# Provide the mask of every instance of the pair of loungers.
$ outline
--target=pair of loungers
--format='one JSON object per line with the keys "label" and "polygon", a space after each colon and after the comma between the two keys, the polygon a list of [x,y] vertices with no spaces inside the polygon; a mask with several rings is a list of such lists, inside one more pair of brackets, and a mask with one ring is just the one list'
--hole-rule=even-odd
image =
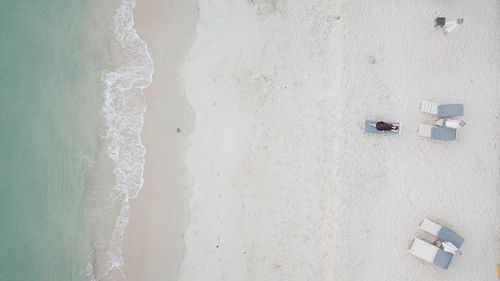
{"label": "pair of loungers", "polygon": [[[459,120],[447,120],[447,119],[458,116],[464,116],[464,108],[463,104],[440,104],[428,101],[422,101],[420,109],[421,112],[433,114],[439,116],[441,122],[441,126],[437,126],[425,124],[421,124],[417,133],[421,136],[444,141],[455,141],[457,137],[457,128],[446,127],[447,121],[461,121]],[[364,120],[364,130],[366,133],[389,134],[401,134],[401,122],[386,122],[398,126],[398,131],[387,131],[377,130],[374,125],[379,121],[375,120]]]}
{"label": "pair of loungers", "polygon": [[[423,240],[415,238],[409,251],[414,255],[424,260],[434,264],[444,269],[448,268],[453,258],[454,254],[447,252],[440,248]],[[419,228],[433,235],[446,242],[450,242],[458,248],[462,246],[465,239],[448,228],[440,225],[426,218],[421,224]]]}
{"label": "pair of loungers", "polygon": [[[463,104],[439,104],[434,102],[426,101],[422,101],[420,111],[426,113],[428,113],[436,115],[440,118],[450,118],[464,115],[464,108]],[[427,137],[433,139],[445,141],[455,141],[457,137],[457,129],[453,128],[436,126],[425,124],[420,124],[418,133],[420,136]]]}

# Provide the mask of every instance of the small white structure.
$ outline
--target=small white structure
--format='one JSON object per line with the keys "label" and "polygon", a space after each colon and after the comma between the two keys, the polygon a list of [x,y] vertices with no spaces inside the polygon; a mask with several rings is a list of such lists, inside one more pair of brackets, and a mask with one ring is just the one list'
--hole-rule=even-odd
{"label": "small white structure", "polygon": [[463,128],[461,127],[465,126],[466,122],[462,120],[448,119],[439,119],[435,121],[435,125],[442,127],[447,127],[456,129]]}
{"label": "small white structure", "polygon": [[458,19],[453,21],[446,21],[445,25],[442,27],[444,30],[444,34],[446,34],[456,29],[459,25],[463,24],[463,18]]}

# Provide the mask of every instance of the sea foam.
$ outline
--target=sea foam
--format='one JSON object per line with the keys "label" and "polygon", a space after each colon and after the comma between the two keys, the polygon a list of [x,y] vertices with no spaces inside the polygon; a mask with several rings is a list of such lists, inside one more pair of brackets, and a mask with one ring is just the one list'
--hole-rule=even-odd
{"label": "sea foam", "polygon": [[109,197],[116,205],[119,201],[119,211],[108,241],[100,241],[101,244],[105,244],[105,256],[100,259],[100,272],[94,272],[91,263],[86,270],[87,280],[126,280],[122,268],[124,263],[122,251],[123,245],[123,236],[129,220],[129,200],[137,196],[143,184],[143,176],[146,150],[140,139],[140,134],[143,127],[146,108],[143,93],[143,89],[151,84],[154,66],[146,44],[138,35],[134,27],[133,10],[135,6],[135,0],[122,0],[122,1],[114,16],[114,32],[119,45],[117,49],[116,60],[118,66],[116,70],[107,72],[102,76],[105,84],[105,102],[103,110],[107,128],[105,138],[108,143],[108,154],[112,162],[116,183],[110,192]]}

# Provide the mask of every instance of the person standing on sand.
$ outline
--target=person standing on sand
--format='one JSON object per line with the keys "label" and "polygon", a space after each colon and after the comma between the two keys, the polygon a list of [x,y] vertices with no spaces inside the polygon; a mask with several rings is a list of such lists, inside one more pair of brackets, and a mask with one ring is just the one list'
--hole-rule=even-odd
{"label": "person standing on sand", "polygon": [[454,21],[446,21],[446,23],[442,27],[444,30],[444,34],[446,34],[456,29],[459,25],[463,24],[463,18],[461,18]]}

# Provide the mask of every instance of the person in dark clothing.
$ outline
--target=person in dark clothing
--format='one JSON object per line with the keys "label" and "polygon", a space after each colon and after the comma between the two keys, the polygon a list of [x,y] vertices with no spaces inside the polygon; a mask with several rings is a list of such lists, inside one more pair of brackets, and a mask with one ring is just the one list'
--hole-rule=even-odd
{"label": "person in dark clothing", "polygon": [[380,121],[375,124],[369,124],[372,126],[376,128],[377,130],[382,131],[388,131],[397,132],[399,128],[397,127],[399,126],[391,124],[381,121]]}

